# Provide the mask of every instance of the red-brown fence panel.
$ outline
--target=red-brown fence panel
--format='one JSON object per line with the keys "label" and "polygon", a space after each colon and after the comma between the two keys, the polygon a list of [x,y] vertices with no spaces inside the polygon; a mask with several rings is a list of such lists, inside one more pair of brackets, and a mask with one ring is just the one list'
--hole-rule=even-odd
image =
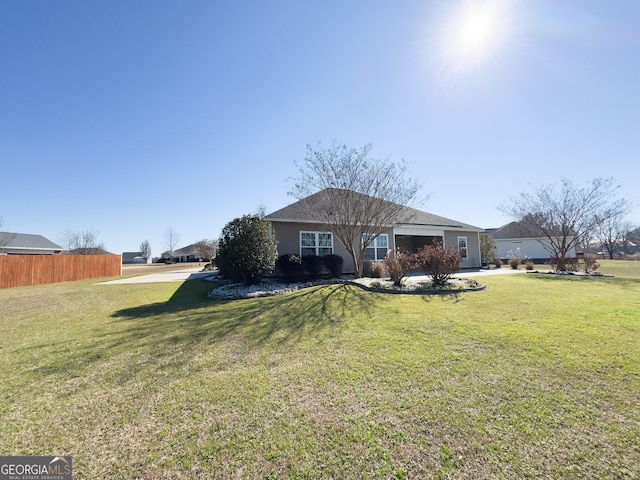
{"label": "red-brown fence panel", "polygon": [[0,288],[8,288],[12,287],[55,283],[121,275],[121,255],[0,255]]}

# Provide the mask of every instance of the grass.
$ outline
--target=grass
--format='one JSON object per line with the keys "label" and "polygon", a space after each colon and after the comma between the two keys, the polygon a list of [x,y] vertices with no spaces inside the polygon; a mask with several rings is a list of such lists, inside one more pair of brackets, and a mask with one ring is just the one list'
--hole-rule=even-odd
{"label": "grass", "polygon": [[624,272],[616,278],[573,278],[531,275],[482,277],[489,288],[484,292],[432,297],[376,294],[345,286],[318,287],[279,297],[213,303],[203,298],[212,285],[198,280],[178,284],[97,285],[86,282],[0,290],[3,339],[0,350],[3,380],[0,390],[0,451],[7,455],[73,454],[75,478],[604,478],[640,478],[640,261],[629,265],[603,263],[602,272]]}

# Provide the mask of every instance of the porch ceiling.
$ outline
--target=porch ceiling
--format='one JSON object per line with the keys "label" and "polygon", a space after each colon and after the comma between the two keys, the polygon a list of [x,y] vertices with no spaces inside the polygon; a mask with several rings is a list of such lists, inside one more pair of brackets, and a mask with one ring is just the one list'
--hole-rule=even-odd
{"label": "porch ceiling", "polygon": [[409,226],[403,227],[395,227],[393,230],[394,235],[419,236],[439,236],[444,237],[444,229],[432,228],[417,227]]}

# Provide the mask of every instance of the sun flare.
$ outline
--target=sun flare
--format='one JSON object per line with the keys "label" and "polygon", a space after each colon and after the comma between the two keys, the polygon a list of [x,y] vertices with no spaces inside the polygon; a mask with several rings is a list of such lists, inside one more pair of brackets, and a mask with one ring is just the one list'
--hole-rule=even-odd
{"label": "sun flare", "polygon": [[458,76],[487,68],[489,63],[499,58],[513,29],[514,19],[511,7],[514,3],[508,0],[460,0],[462,1],[448,3],[443,15],[438,21],[436,46],[440,72],[454,82]]}
{"label": "sun flare", "polygon": [[472,51],[479,50],[487,46],[491,40],[491,33],[495,29],[492,23],[492,18],[488,12],[476,12],[461,21],[456,35],[459,48],[465,51]]}

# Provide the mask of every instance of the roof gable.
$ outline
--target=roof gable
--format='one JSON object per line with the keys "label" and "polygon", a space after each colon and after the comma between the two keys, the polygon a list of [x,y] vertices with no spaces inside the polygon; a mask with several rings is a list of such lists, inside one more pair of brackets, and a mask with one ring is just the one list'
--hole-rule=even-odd
{"label": "roof gable", "polygon": [[535,232],[533,228],[521,222],[514,221],[502,226],[502,227],[492,230],[487,230],[486,233],[496,240],[507,239],[539,238],[545,236],[540,232]]}
{"label": "roof gable", "polygon": [[59,251],[63,248],[41,235],[7,232],[0,232],[0,239],[2,242],[0,248],[34,250],[44,250]]}
{"label": "roof gable", "polygon": [[[401,208],[402,213],[394,224],[397,225],[425,226],[477,231],[479,232],[484,230],[468,224],[406,206]],[[320,205],[326,198],[323,194],[323,190],[284,207],[266,216],[265,219],[274,222],[316,222],[316,220],[309,216],[308,211],[316,204]]]}

